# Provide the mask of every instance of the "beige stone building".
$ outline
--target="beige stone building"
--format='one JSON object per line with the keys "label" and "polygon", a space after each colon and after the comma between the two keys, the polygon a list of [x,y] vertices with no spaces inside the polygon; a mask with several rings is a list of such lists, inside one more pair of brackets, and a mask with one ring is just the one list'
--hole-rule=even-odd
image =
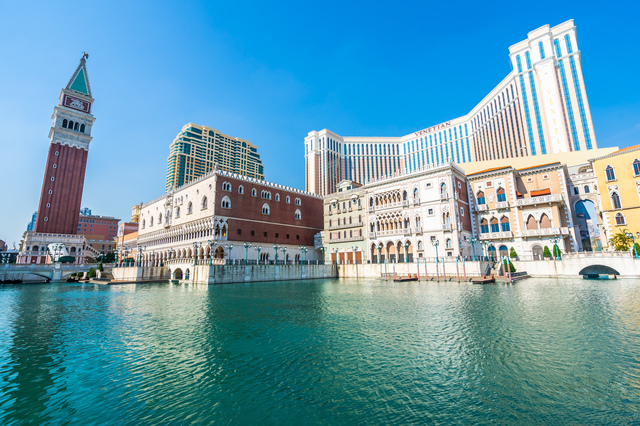
{"label": "beige stone building", "polygon": [[325,261],[330,260],[334,263],[344,264],[365,263],[369,260],[366,255],[365,230],[366,221],[363,196],[364,191],[361,185],[355,182],[344,180],[337,185],[337,192],[324,197],[323,207],[324,211],[324,229],[323,236],[325,255]]}

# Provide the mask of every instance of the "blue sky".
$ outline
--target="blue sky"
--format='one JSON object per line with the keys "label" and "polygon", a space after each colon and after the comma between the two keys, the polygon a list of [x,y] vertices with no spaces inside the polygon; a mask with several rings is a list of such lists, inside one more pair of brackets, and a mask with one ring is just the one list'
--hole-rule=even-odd
{"label": "blue sky", "polygon": [[131,206],[163,194],[169,144],[187,121],[209,126],[257,144],[268,180],[304,189],[303,139],[309,131],[328,128],[344,136],[399,136],[465,114],[509,73],[508,46],[525,39],[528,32],[545,24],[553,25],[575,19],[587,93],[599,147],[628,146],[640,143],[640,81],[637,77],[639,35],[637,28],[640,5],[617,2],[613,8],[601,2],[514,3],[394,2],[253,2],[169,1],[19,2],[0,0],[0,82],[0,176],[1,180],[0,239],[17,244],[38,204],[47,152],[51,115],[61,90],[76,67],[83,51],[90,53],[87,66],[95,102],[93,112],[96,117],[82,203],[95,213],[129,220]]}

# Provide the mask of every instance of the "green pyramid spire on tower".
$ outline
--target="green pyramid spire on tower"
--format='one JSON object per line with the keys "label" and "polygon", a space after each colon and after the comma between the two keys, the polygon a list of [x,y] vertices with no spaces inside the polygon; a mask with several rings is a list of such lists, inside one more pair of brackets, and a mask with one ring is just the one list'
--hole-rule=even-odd
{"label": "green pyramid spire on tower", "polygon": [[88,58],[88,54],[84,53],[77,68],[73,74],[66,87],[66,89],[71,90],[91,97],[91,92],[87,74],[86,69],[86,62],[85,58]]}

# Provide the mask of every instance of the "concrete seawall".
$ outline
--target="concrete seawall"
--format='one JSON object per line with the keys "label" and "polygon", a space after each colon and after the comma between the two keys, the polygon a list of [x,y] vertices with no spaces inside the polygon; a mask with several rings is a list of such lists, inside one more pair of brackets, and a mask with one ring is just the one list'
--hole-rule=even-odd
{"label": "concrete seawall", "polygon": [[113,273],[114,279],[113,283],[124,282],[141,282],[174,280],[204,284],[216,284],[250,282],[277,281],[308,279],[338,278],[338,269],[336,265],[217,265],[210,266],[204,265],[174,264],[169,266],[159,267],[138,267],[114,268]]}

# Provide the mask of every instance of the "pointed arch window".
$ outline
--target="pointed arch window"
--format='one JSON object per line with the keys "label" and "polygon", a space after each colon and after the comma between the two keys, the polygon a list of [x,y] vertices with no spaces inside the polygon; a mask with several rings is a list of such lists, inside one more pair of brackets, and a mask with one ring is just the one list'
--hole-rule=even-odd
{"label": "pointed arch window", "polygon": [[230,209],[231,208],[231,204],[230,200],[228,196],[224,196],[221,202],[221,207],[226,209]]}
{"label": "pointed arch window", "polygon": [[193,211],[192,202],[189,202],[187,208],[187,214],[192,214]]}
{"label": "pointed arch window", "polygon": [[612,204],[614,209],[621,209],[621,201],[618,193],[614,191],[611,195]]}
{"label": "pointed arch window", "polygon": [[616,180],[614,168],[612,166],[608,165],[607,166],[605,169],[606,177],[607,181],[612,181]]}
{"label": "pointed arch window", "polygon": [[244,194],[244,189],[242,185],[241,184],[238,188],[238,194]]}
{"label": "pointed arch window", "polygon": [[180,207],[176,207],[175,213],[175,217],[178,218],[180,217]]}
{"label": "pointed arch window", "polygon": [[294,214],[294,219],[302,220],[301,219],[301,213],[299,209],[297,209]]}
{"label": "pointed arch window", "polygon": [[152,227],[154,223],[153,216],[151,216],[150,221],[150,227]]}
{"label": "pointed arch window", "polygon": [[621,213],[617,213],[615,216],[615,222],[617,226],[619,226],[626,225],[626,221],[624,215]]}
{"label": "pointed arch window", "polygon": [[633,168],[634,176],[639,176],[640,174],[640,160],[636,159],[635,159],[632,164]]}
{"label": "pointed arch window", "polygon": [[478,205],[482,205],[486,204],[486,202],[485,195],[483,191],[479,191],[477,194],[477,201]]}
{"label": "pointed arch window", "polygon": [[489,224],[487,220],[488,219],[482,219],[481,224],[481,233],[488,233],[489,231]]}
{"label": "pointed arch window", "polygon": [[501,219],[501,230],[504,232],[510,231],[510,225],[509,220],[506,216]]}
{"label": "pointed arch window", "polygon": [[[288,205],[290,202],[290,196],[286,196],[286,199],[285,200]],[[331,210],[331,205],[330,208]]]}
{"label": "pointed arch window", "polygon": [[203,210],[208,208],[208,200],[206,196],[205,195],[202,199],[201,205],[201,209]]}
{"label": "pointed arch window", "polygon": [[252,187],[251,196],[256,197],[257,195],[257,191],[254,187],[253,189]]}
{"label": "pointed arch window", "polygon": [[62,125],[63,128],[67,128],[68,124],[68,120],[66,119],[64,119]]}
{"label": "pointed arch window", "polygon": [[497,218],[492,218],[491,221],[490,226],[491,232],[499,232],[499,223]]}
{"label": "pointed arch window", "polygon": [[447,187],[446,183],[443,182],[440,186],[440,192],[441,198],[446,198],[447,196]]}
{"label": "pointed arch window", "polygon": [[262,214],[269,215],[270,215],[270,208],[268,204],[266,202],[262,207]]}
{"label": "pointed arch window", "polygon": [[505,202],[506,200],[506,193],[504,189],[505,188],[499,188],[497,192],[497,198],[498,202]]}
{"label": "pointed arch window", "polygon": [[275,201],[279,202],[280,200],[280,196],[277,192],[275,195]]}

